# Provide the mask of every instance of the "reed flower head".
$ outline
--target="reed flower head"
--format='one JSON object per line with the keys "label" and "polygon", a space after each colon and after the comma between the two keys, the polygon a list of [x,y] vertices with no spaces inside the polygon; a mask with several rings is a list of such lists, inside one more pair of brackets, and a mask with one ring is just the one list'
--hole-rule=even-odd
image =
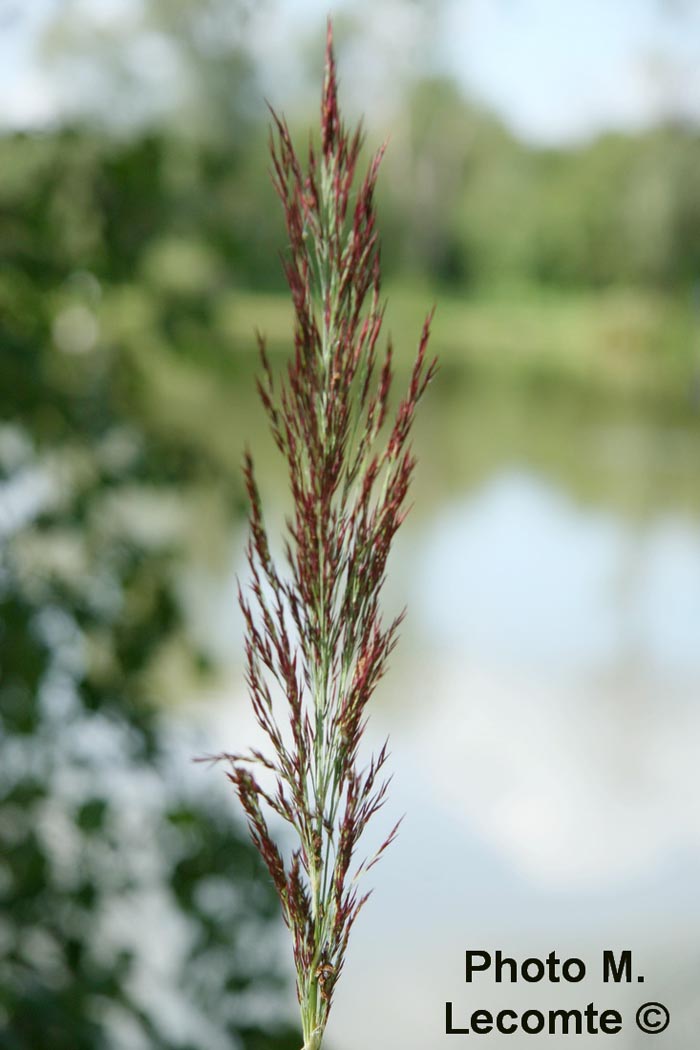
{"label": "reed flower head", "polygon": [[[359,893],[358,880],[373,865],[397,833],[395,826],[375,855],[354,866],[359,837],[386,799],[386,745],[363,768],[358,757],[368,704],[394,646],[401,617],[385,625],[378,604],[392,541],[406,514],[406,499],[415,461],[408,441],[416,407],[436,367],[426,361],[430,316],[425,320],[407,392],[390,420],[388,403],[392,381],[391,344],[380,357],[378,349],[383,313],[374,193],[382,151],[375,156],[362,180],[355,178],[363,132],[348,132],[339,111],[331,29],[329,24],[321,113],[320,149],[310,148],[304,169],[284,121],[273,112],[271,143],[273,180],[285,211],[289,250],[283,262],[295,310],[294,351],[281,382],[276,381],[260,336],[262,374],[257,386],[278,448],[286,460],[293,504],[285,545],[286,567],[281,569],[272,558],[252,458],[245,454],[244,477],[250,504],[249,589],[238,591],[246,629],[247,681],[255,715],[270,744],[267,753],[223,754],[255,842],[274,882],[292,938],[305,1050],[319,1050],[352,926],[368,895]],[[292,830],[296,845],[286,862],[269,826],[270,813],[279,816]]]}

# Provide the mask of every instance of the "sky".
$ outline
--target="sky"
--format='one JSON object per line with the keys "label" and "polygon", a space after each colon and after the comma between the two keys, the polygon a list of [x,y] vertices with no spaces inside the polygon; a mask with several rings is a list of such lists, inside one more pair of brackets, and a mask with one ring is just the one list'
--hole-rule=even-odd
{"label": "sky", "polygon": [[[586,138],[603,129],[639,129],[667,116],[700,120],[700,2],[693,0],[379,0],[270,0],[255,6],[250,38],[265,88],[273,98],[302,95],[309,44],[321,28],[330,5],[336,15],[362,16],[362,28],[344,58],[345,87],[352,83],[359,108],[391,109],[407,80],[417,71],[451,74],[465,92],[495,111],[524,139],[554,144]],[[128,18],[138,0],[0,0],[0,125],[38,126],[56,117],[71,99],[70,85],[58,83],[42,63],[39,51],[43,32],[51,18],[64,8],[85,9],[85,19],[108,25],[111,20]]]}

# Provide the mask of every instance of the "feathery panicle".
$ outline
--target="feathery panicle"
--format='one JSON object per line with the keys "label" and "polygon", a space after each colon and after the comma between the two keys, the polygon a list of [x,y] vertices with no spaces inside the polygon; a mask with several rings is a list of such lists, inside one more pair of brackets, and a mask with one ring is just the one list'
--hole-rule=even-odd
{"label": "feathery panicle", "polygon": [[[255,715],[268,740],[272,758],[254,750],[246,755],[224,755],[255,841],[273,880],[292,936],[305,1050],[320,1049],[336,982],[343,966],[350,930],[368,895],[358,896],[357,879],[372,866],[396,835],[396,826],[376,854],[352,870],[360,835],[387,798],[386,747],[362,769],[357,755],[366,721],[366,708],[396,641],[400,618],[386,626],[380,614],[379,599],[392,540],[406,513],[406,497],[415,463],[408,441],[416,407],[436,368],[426,358],[431,316],[426,319],[408,389],[385,436],[393,369],[390,343],[378,361],[382,311],[374,192],[382,150],[375,156],[362,180],[355,177],[363,133],[346,131],[338,106],[336,69],[329,23],[321,113],[321,151],[311,148],[304,171],[284,121],[273,112],[272,177],[285,211],[290,252],[282,259],[295,310],[294,351],[282,381],[277,385],[259,335],[262,373],[257,387],[277,446],[287,461],[293,504],[286,545],[287,570],[282,573],[272,559],[252,459],[246,452],[244,477],[250,505],[249,565],[251,590],[238,596],[245,620],[247,681]],[[292,829],[298,843],[286,868],[270,830],[265,812],[280,816]],[[275,787],[266,791],[249,770],[258,764]]]}

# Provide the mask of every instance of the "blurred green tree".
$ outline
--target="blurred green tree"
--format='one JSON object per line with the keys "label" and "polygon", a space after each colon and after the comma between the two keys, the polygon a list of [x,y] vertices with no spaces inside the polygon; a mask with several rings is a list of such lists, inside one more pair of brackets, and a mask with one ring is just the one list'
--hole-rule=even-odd
{"label": "blurred green tree", "polygon": [[[284,992],[275,943],[277,910],[267,881],[243,831],[230,823],[226,804],[200,776],[187,776],[194,742],[182,741],[164,716],[155,668],[169,649],[176,649],[187,675],[206,674],[211,659],[189,638],[176,578],[187,544],[185,523],[209,493],[225,527],[240,510],[240,494],[225,460],[210,448],[204,428],[167,427],[153,410],[144,358],[163,352],[175,360],[211,306],[211,287],[222,277],[199,244],[177,239],[171,277],[155,248],[168,225],[173,198],[163,195],[165,145],[155,135],[115,147],[83,132],[51,136],[16,136],[2,141],[0,292],[0,718],[3,760],[0,769],[0,939],[0,1044],[4,1050],[138,1050],[187,1050],[239,1046],[252,1050],[297,1050],[301,1037],[282,1021]],[[233,365],[220,366],[226,392],[236,382]]]}
{"label": "blurred green tree", "polygon": [[257,84],[247,33],[250,14],[261,4],[252,0],[130,0],[121,10],[115,6],[107,10],[70,0],[59,7],[44,34],[41,53],[56,82],[62,109],[61,121],[90,118],[102,125],[120,131],[168,126],[186,137],[241,143],[263,111],[262,93]]}

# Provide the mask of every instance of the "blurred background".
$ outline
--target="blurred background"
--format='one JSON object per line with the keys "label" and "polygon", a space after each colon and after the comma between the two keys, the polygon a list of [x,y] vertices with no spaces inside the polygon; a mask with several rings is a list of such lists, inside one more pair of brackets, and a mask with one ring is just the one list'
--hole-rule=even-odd
{"label": "blurred background", "polygon": [[[401,645],[374,709],[369,744],[391,735],[395,776],[385,824],[407,812],[400,838],[375,874],[376,893],[358,923],[328,1034],[331,1050],[419,1050],[444,1042],[444,1001],[454,1000],[456,1019],[474,1008],[585,1006],[590,1000],[631,1015],[615,1046],[637,1047],[631,1016],[645,998],[666,1002],[674,1021],[657,1045],[688,1050],[697,1045],[700,916],[697,758],[700,735],[700,4],[692,0],[339,0],[333,5],[343,103],[350,118],[364,114],[370,149],[390,138],[378,194],[388,315],[403,382],[426,308],[437,302],[434,344],[442,369],[420,412],[415,510],[399,536],[387,591],[387,609],[409,608]],[[245,507],[238,470],[244,441],[253,447],[272,521],[282,519],[286,486],[254,396],[256,325],[279,361],[289,348],[291,316],[279,262],[285,232],[268,174],[266,99],[286,113],[302,148],[317,112],[327,2],[299,0],[3,0],[0,4],[0,872],[0,1047],[4,1050],[299,1050],[288,946],[274,900],[220,771],[190,764],[192,754],[235,747],[253,732],[244,687],[234,575],[242,569]],[[464,949],[582,956],[594,976],[584,987],[463,985]],[[599,982],[601,950],[631,948],[647,984],[614,989]]]}

